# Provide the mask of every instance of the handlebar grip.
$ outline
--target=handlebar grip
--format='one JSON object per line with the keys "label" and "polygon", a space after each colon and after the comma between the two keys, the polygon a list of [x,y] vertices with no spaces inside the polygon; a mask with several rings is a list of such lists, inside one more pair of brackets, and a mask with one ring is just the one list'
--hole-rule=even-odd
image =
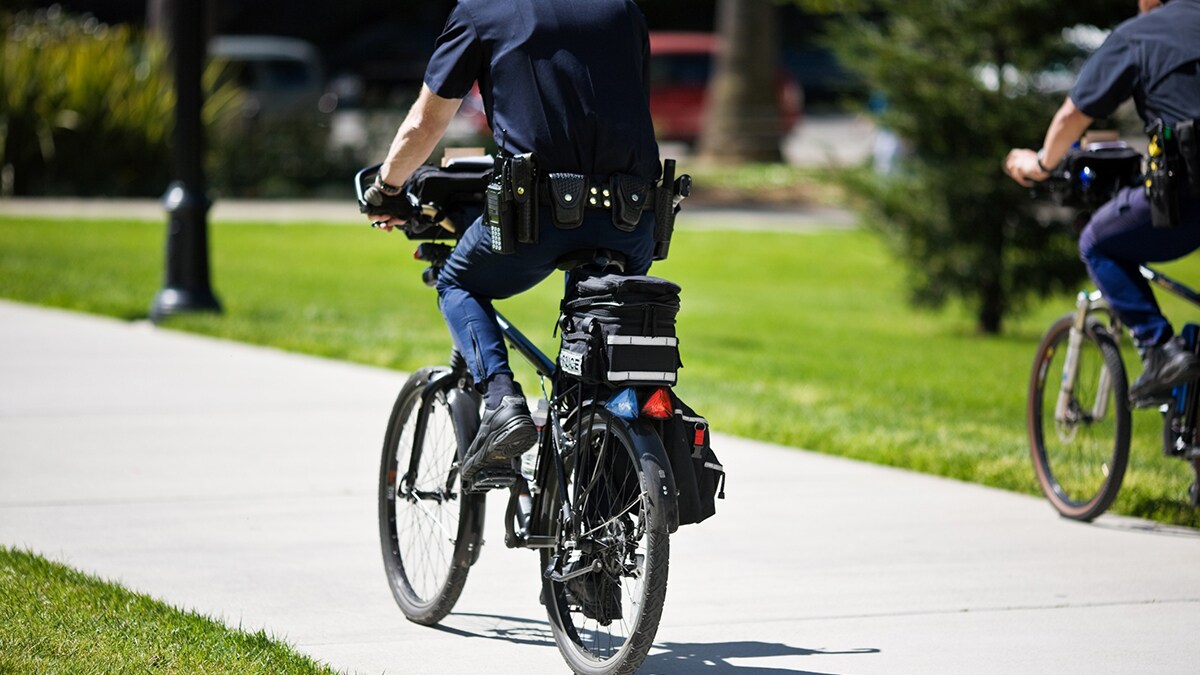
{"label": "handlebar grip", "polygon": [[388,215],[406,222],[411,222],[420,211],[412,195],[406,191],[396,195],[386,195],[375,186],[375,179],[378,174],[382,164],[375,164],[359,171],[355,177],[356,194],[360,212],[371,215]]}

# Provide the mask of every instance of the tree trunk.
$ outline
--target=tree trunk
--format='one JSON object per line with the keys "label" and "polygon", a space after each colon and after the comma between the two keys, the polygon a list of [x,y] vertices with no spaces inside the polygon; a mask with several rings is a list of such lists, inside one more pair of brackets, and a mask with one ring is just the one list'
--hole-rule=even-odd
{"label": "tree trunk", "polygon": [[776,95],[777,83],[776,71],[779,55],[777,10],[773,0],[718,0],[716,20],[723,47],[716,58],[713,76],[709,84],[705,124],[699,144],[699,154],[703,160],[717,162],[780,161],[782,132]]}
{"label": "tree trunk", "polygon": [[1007,276],[1004,261],[1004,257],[1006,242],[1002,223],[989,223],[984,225],[987,229],[982,255],[981,267],[979,271],[980,301],[978,320],[979,331],[986,335],[998,335],[1002,329],[1003,319],[1007,311],[1008,299],[1004,281]]}
{"label": "tree trunk", "polygon": [[1001,333],[1003,327],[1004,303],[1003,299],[1004,293],[999,284],[989,282],[982,290],[982,297],[978,320],[978,330],[985,335],[997,335]]}

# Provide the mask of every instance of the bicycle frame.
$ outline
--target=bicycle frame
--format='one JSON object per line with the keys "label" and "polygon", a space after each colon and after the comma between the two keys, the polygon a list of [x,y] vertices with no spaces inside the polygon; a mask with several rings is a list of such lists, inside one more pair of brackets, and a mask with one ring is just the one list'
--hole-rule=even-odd
{"label": "bicycle frame", "polygon": [[[1101,314],[1107,317],[1105,325],[1113,339],[1119,344],[1121,339],[1122,326],[1099,290],[1088,292],[1080,292],[1077,297],[1075,318],[1069,340],[1062,383],[1056,404],[1055,417],[1057,421],[1063,422],[1069,419],[1069,404],[1078,372],[1078,354],[1083,334],[1087,327],[1089,318]],[[1145,265],[1139,267],[1140,274],[1148,281],[1162,289],[1200,308],[1200,293],[1164,274]],[[1107,397],[1101,395],[1097,401],[1093,416],[1098,419],[1107,413]],[[1111,386],[1107,369],[1102,369],[1099,392],[1107,392]]]}
{"label": "bicycle frame", "polygon": [[1181,283],[1147,266],[1144,265],[1139,267],[1139,271],[1146,280],[1200,308],[1200,293]]}
{"label": "bicycle frame", "polygon": [[[1075,316],[1068,341],[1068,351],[1064,365],[1064,370],[1055,409],[1056,422],[1067,423],[1072,421],[1070,406],[1078,376],[1078,356],[1084,333],[1091,318],[1100,315],[1106,316],[1105,327],[1114,341],[1120,344],[1123,326],[1099,290],[1088,292],[1081,291],[1077,296]],[[1200,308],[1200,293],[1170,277],[1150,267],[1144,265],[1139,267],[1140,274],[1152,284]],[[1175,393],[1175,404],[1179,413],[1183,412],[1188,396],[1196,387],[1190,382]],[[1108,396],[1098,395],[1091,414],[1094,420],[1103,418],[1108,412]],[[1102,368],[1097,391],[1106,395],[1111,389],[1111,375],[1106,368]],[[1173,454],[1183,453],[1183,449]]]}
{"label": "bicycle frame", "polygon": [[[1086,292],[1082,290],[1077,296],[1075,316],[1068,340],[1068,348],[1055,409],[1055,420],[1060,423],[1069,423],[1073,421],[1070,403],[1074,398],[1074,388],[1078,378],[1079,355],[1084,333],[1087,329],[1089,318],[1101,314],[1108,318],[1106,327],[1119,343],[1120,323],[1099,291]],[[1092,419],[1102,419],[1108,412],[1108,395],[1098,395],[1091,413]],[[1111,375],[1107,368],[1101,367],[1097,391],[1106,394],[1111,388]]]}

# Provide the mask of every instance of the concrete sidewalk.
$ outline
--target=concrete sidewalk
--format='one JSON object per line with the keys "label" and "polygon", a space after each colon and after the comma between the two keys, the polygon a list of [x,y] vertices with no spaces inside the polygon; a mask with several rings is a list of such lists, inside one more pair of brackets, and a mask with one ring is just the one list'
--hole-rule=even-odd
{"label": "concrete sidewalk", "polygon": [[[336,668],[362,673],[565,673],[539,602],[537,555],[503,548],[501,495],[492,495],[487,543],[455,611],[438,630],[406,623],[387,590],[378,551],[375,494],[378,453],[392,399],[404,380],[402,374],[181,334],[148,326],[0,302],[0,545],[24,547],[183,607],[193,608],[245,629],[264,628]],[[672,537],[671,579],[663,621],[643,673],[756,673],[1196,673],[1200,659],[1200,532],[1110,516],[1088,526],[1059,519],[1041,499],[717,435],[714,445],[730,473],[727,499],[713,520]]]}

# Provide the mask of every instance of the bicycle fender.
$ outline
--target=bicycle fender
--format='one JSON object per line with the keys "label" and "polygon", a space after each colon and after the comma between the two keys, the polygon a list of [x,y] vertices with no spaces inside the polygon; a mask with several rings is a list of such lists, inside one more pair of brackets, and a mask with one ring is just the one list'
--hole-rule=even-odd
{"label": "bicycle fender", "polygon": [[[439,386],[447,388],[446,397],[453,421],[458,433],[458,445],[457,452],[460,465],[476,434],[480,423],[480,400],[473,390],[458,388],[456,378],[437,382]],[[460,565],[471,566],[479,559],[483,542],[483,531],[486,513],[486,502],[481,495],[462,495],[462,499],[477,499],[479,503],[478,509],[464,509],[464,516],[467,520],[463,525],[463,532],[469,542],[465,559],[457,561]]]}
{"label": "bicycle fender", "polygon": [[667,454],[661,439],[650,424],[641,419],[629,425],[629,430],[633,440],[643,471],[656,473],[662,480],[662,494],[650,494],[649,499],[658,499],[666,521],[666,528],[669,533],[673,533],[679,528],[679,520],[677,498],[677,489]]}

